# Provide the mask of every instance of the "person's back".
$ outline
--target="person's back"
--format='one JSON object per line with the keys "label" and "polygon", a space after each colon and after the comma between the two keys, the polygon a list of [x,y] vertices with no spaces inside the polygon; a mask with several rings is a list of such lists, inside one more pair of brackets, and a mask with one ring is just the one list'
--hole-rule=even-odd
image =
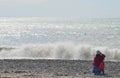
{"label": "person's back", "polygon": [[94,59],[94,61],[93,65],[97,67],[99,67],[99,66],[101,62],[101,55],[99,54],[97,54]]}
{"label": "person's back", "polygon": [[94,58],[93,67],[94,65],[93,69],[93,73],[96,75],[99,75],[100,74],[100,70],[99,66],[101,62],[101,54],[100,56],[101,52],[99,51],[97,51],[96,56]]}

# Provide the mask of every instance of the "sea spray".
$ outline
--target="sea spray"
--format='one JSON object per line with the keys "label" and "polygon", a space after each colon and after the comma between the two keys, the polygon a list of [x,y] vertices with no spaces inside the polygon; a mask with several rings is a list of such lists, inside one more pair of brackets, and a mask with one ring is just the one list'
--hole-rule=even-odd
{"label": "sea spray", "polygon": [[113,61],[119,61],[120,59],[120,50],[118,49],[110,49],[106,47],[101,47],[89,45],[83,44],[82,44],[66,43],[68,42],[64,43],[54,43],[38,44],[34,45],[32,44],[20,46],[16,48],[6,49],[2,49],[0,52],[0,58],[3,59],[73,59],[88,60],[93,60],[94,57],[96,53],[96,50],[99,50],[106,55],[106,59],[105,60],[111,61],[115,60]]}

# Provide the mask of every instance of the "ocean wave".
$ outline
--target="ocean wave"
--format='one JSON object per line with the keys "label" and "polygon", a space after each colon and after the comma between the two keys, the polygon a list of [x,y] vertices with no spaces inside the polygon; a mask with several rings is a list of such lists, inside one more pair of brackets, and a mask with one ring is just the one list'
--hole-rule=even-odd
{"label": "ocean wave", "polygon": [[0,58],[3,59],[72,59],[89,60],[93,60],[94,57],[96,53],[96,50],[99,50],[106,55],[106,59],[104,60],[113,61],[119,61],[120,59],[120,50],[118,49],[111,49],[107,47],[94,46],[90,45],[82,44],[76,44],[69,42],[64,42],[60,43],[54,43],[38,44],[29,44],[17,47],[0,47]]}

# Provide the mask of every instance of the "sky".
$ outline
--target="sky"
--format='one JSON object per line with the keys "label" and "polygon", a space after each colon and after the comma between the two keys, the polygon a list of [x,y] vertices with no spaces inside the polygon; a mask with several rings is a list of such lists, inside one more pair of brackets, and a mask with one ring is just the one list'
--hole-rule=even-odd
{"label": "sky", "polygon": [[0,0],[0,17],[57,17],[74,18],[120,18],[120,0]]}

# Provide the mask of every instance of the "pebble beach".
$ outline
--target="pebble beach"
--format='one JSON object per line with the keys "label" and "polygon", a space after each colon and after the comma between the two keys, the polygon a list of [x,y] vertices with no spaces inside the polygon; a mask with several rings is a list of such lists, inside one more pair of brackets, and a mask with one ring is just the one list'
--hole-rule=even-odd
{"label": "pebble beach", "polygon": [[11,59],[12,60],[8,59],[3,59],[1,60],[0,61],[0,78],[119,78],[120,76],[120,71],[119,73],[120,69],[119,70],[120,66],[120,62],[116,62],[106,61],[105,64],[106,64],[105,71],[106,74],[105,75],[101,75],[95,76],[92,72],[92,61],[80,60],[60,60],[44,59],[38,59],[34,60],[28,59],[30,60],[26,59],[20,59],[22,60],[18,59],[17,60]]}

